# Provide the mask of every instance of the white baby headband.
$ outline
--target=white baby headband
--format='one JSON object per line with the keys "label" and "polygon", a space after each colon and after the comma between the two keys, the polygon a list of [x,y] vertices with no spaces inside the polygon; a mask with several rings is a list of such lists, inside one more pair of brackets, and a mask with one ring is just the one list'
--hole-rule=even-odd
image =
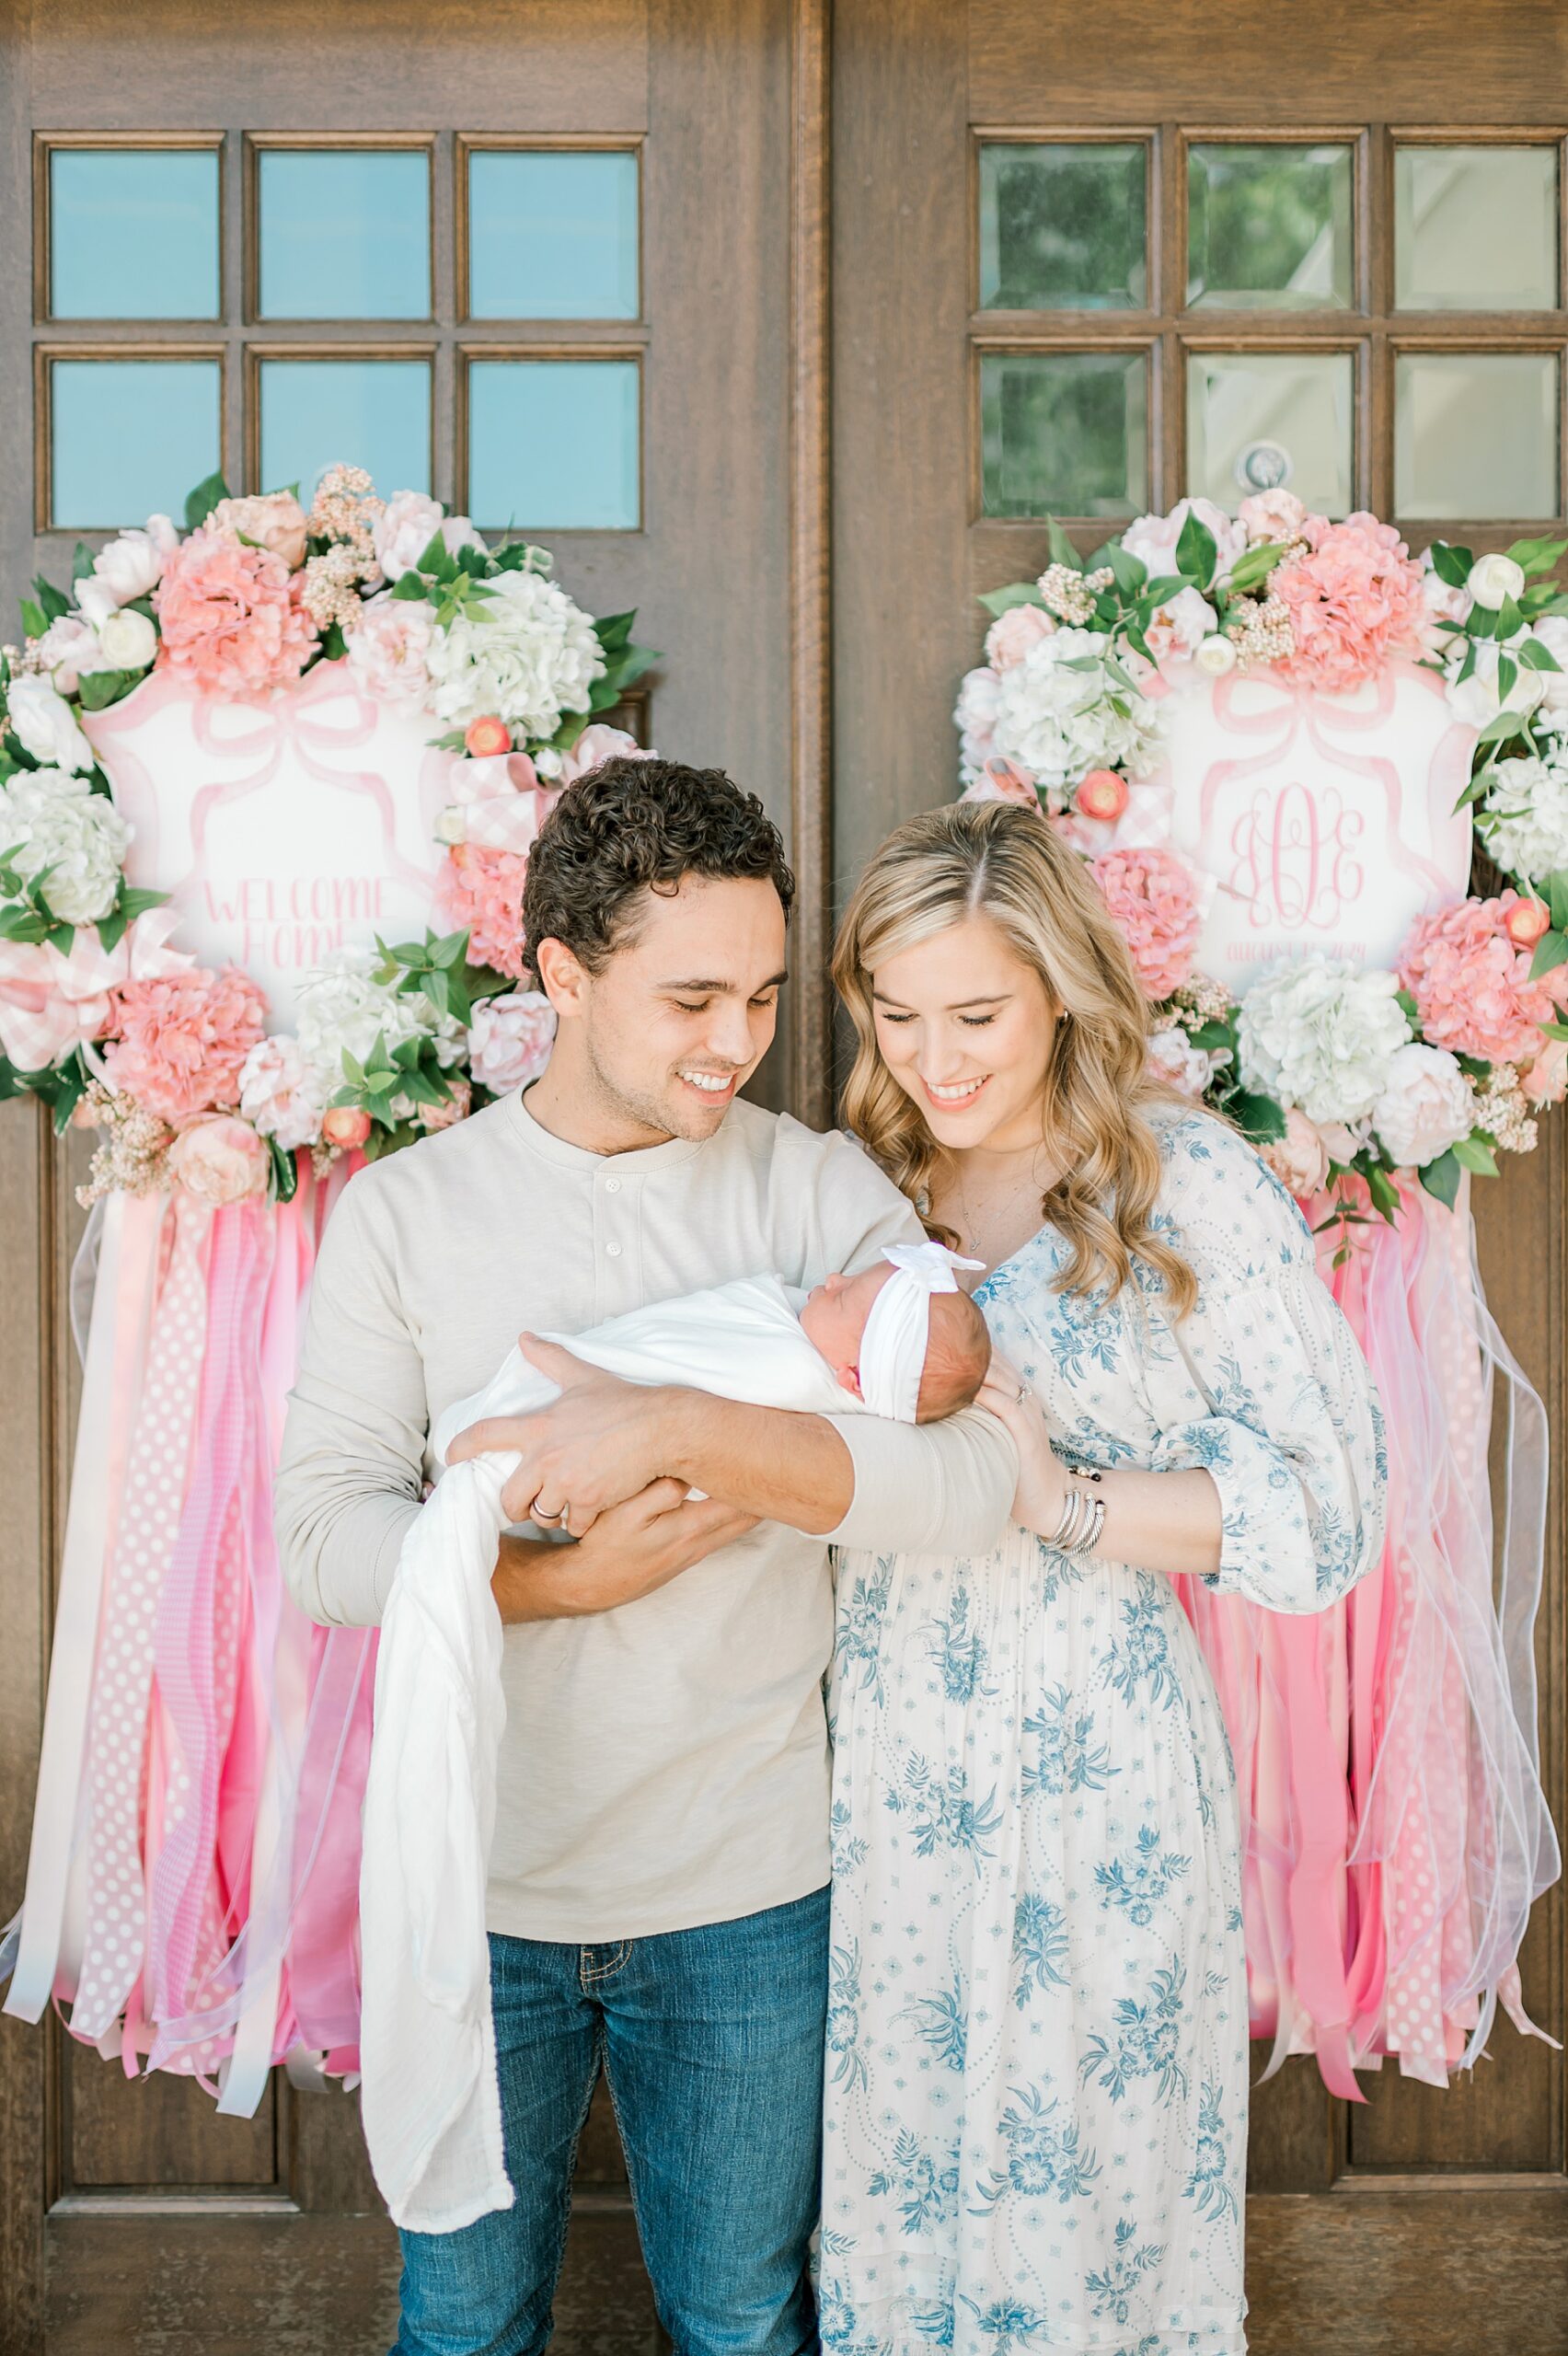
{"label": "white baby headband", "polygon": [[894,1269],[874,1299],[861,1338],[859,1370],[861,1397],[868,1410],[880,1416],[912,1424],[916,1421],[919,1389],[928,1348],[931,1295],[959,1291],[954,1270],[982,1268],[984,1262],[963,1257],[931,1241],[885,1248],[882,1256]]}

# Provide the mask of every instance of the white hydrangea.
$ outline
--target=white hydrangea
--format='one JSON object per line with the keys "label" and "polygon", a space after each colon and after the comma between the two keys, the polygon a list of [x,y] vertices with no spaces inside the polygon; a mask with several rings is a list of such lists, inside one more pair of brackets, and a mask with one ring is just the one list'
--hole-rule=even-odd
{"label": "white hydrangea", "polygon": [[93,791],[86,777],[52,767],[17,772],[0,787],[0,850],[21,875],[29,879],[50,870],[40,895],[55,918],[71,924],[95,923],[112,909],[132,830],[107,796]]}
{"label": "white hydrangea", "polygon": [[1568,865],[1568,749],[1558,739],[1551,756],[1545,759],[1531,756],[1503,761],[1478,814],[1478,825],[1493,859],[1506,872],[1533,882]]}
{"label": "white hydrangea", "polygon": [[1046,789],[1066,790],[1095,767],[1120,768],[1135,778],[1147,774],[1157,756],[1160,732],[1159,707],[1116,682],[1107,667],[1111,641],[1101,633],[1066,627],[1040,641],[997,677],[993,739],[995,754],[1026,771]]}
{"label": "white hydrangea", "polygon": [[952,719],[961,734],[961,777],[966,786],[978,779],[994,752],[999,673],[989,667],[977,667],[963,676]]}
{"label": "white hydrangea", "polygon": [[1238,1027],[1239,1066],[1243,1081],[1270,1094],[1286,1106],[1297,1105],[1314,1122],[1357,1123],[1369,1114],[1388,1087],[1393,1056],[1410,1038],[1410,1025],[1398,1001],[1397,976],[1317,953],[1297,960],[1282,960],[1253,983],[1241,1005]]}
{"label": "white hydrangea", "polygon": [[436,630],[425,659],[435,687],[429,707],[447,723],[464,726],[479,716],[497,714],[529,740],[553,736],[565,712],[589,710],[591,686],[606,669],[604,655],[588,617],[558,585],[535,571],[519,571],[498,575],[485,583],[489,599],[460,613],[446,629]]}
{"label": "white hydrangea", "polygon": [[1401,1167],[1421,1168],[1470,1133],[1476,1119],[1474,1095],[1456,1058],[1448,1051],[1412,1042],[1398,1048],[1389,1061],[1388,1079],[1372,1112],[1372,1127],[1391,1160]]}
{"label": "white hydrangea", "polygon": [[[466,1030],[450,1017],[439,1016],[423,992],[405,991],[373,978],[379,961],[375,952],[346,949],[335,953],[303,983],[297,995],[297,1046],[304,1068],[303,1084],[325,1104],[344,1083],[343,1055],[345,1049],[362,1064],[371,1056],[379,1035],[389,1049],[422,1034],[433,1038],[438,1063],[445,1069],[461,1061],[466,1046]],[[415,1109],[412,1099],[399,1096],[393,1103],[394,1117],[410,1117]]]}

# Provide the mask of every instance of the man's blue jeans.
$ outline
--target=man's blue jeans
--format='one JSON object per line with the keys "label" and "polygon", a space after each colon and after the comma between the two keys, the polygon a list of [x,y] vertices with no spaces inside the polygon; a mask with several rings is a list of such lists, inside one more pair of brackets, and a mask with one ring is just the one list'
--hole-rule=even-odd
{"label": "man's blue jeans", "polygon": [[516,2204],[448,2235],[404,2234],[398,2356],[536,2356],[551,2336],[551,2303],[565,2243],[573,2162],[597,2074],[605,2069],[623,2143],[641,2245],[661,2318],[679,2356],[796,2356],[817,2346],[806,2254],[819,2205],[820,2113],[826,1993],[829,1893],[826,1888],[801,1900],[732,1922],[627,1942],[582,1946],[491,1935],[491,1986],[508,2171]]}

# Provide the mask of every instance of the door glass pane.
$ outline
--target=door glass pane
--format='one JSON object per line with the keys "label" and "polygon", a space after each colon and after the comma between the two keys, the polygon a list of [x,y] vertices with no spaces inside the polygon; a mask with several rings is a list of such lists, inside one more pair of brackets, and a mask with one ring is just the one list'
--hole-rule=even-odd
{"label": "door glass pane", "polygon": [[50,156],[50,315],[57,318],[216,318],[219,309],[218,160],[213,151],[53,150]]}
{"label": "door glass pane", "polygon": [[475,361],[468,369],[469,450],[468,513],[486,528],[512,525],[522,530],[635,529],[640,525],[639,367],[633,360],[605,361]]}
{"label": "door glass pane", "polygon": [[986,144],[980,150],[981,306],[990,309],[1139,309],[1147,304],[1146,231],[1147,149],[1142,143],[1033,145]]}
{"label": "door glass pane", "polygon": [[263,150],[258,157],[259,313],[272,318],[425,318],[431,315],[430,165],[425,151]]}
{"label": "door glass pane", "polygon": [[632,318],[638,315],[638,158],[633,152],[478,151],[468,156],[469,316],[479,318]]}
{"label": "door glass pane", "polygon": [[1116,516],[1136,514],[1147,504],[1146,354],[1139,352],[982,355],[981,365],[983,512],[991,515]]}
{"label": "door glass pane", "polygon": [[1216,144],[1194,145],[1189,153],[1189,250],[1187,300],[1195,308],[1344,308],[1352,303],[1352,157],[1347,145]]}
{"label": "door glass pane", "polygon": [[1554,309],[1559,300],[1557,151],[1548,146],[1504,147],[1400,147],[1395,154],[1395,301],[1401,309]]}
{"label": "door glass pane", "polygon": [[1251,490],[1287,485],[1314,511],[1342,518],[1353,506],[1354,360],[1349,352],[1320,354],[1211,353],[1191,355],[1188,371],[1188,491],[1231,509]]}
{"label": "door glass pane", "polygon": [[140,524],[153,512],[180,516],[187,493],[220,466],[220,366],[218,361],[72,360],[51,363],[51,524],[57,528],[90,529]]}
{"label": "door glass pane", "polygon": [[1399,354],[1395,380],[1395,513],[1409,518],[1541,520],[1560,514],[1558,432],[1559,364],[1554,353],[1457,353]]}
{"label": "door glass pane", "polygon": [[259,366],[260,427],[260,487],[269,491],[296,482],[306,506],[323,470],[341,462],[365,468],[384,497],[404,488],[429,492],[431,462],[430,367],[424,360],[265,360]]}

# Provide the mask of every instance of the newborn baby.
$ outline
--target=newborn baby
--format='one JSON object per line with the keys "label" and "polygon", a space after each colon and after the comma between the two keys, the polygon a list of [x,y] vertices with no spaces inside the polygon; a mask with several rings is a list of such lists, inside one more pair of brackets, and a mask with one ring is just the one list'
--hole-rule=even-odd
{"label": "newborn baby", "polygon": [[[506,1517],[501,1496],[516,1457],[487,1454],[448,1469],[407,1535],[384,1614],[375,1672],[375,1731],[364,1801],[360,1902],[363,1961],[361,2038],[362,2108],[371,2164],[395,2223],[412,2231],[451,2232],[514,2200],[504,2165],[490,1992],[485,1895],[504,1703],[502,1682],[502,1629],[490,1584]],[[991,1343],[980,1310],[958,1288],[954,1269],[980,1266],[929,1243],[889,1247],[876,1265],[853,1276],[834,1275],[804,1297],[771,1276],[747,1278],[630,1312],[578,1336],[548,1334],[586,1362],[630,1382],[681,1384],[749,1403],[831,1415],[853,1407],[905,1423],[942,1418],[973,1402],[987,1371]],[[432,1450],[441,1463],[457,1433],[488,1417],[530,1413],[550,1403],[559,1390],[514,1348],[485,1392],[449,1407],[432,1429]]]}

